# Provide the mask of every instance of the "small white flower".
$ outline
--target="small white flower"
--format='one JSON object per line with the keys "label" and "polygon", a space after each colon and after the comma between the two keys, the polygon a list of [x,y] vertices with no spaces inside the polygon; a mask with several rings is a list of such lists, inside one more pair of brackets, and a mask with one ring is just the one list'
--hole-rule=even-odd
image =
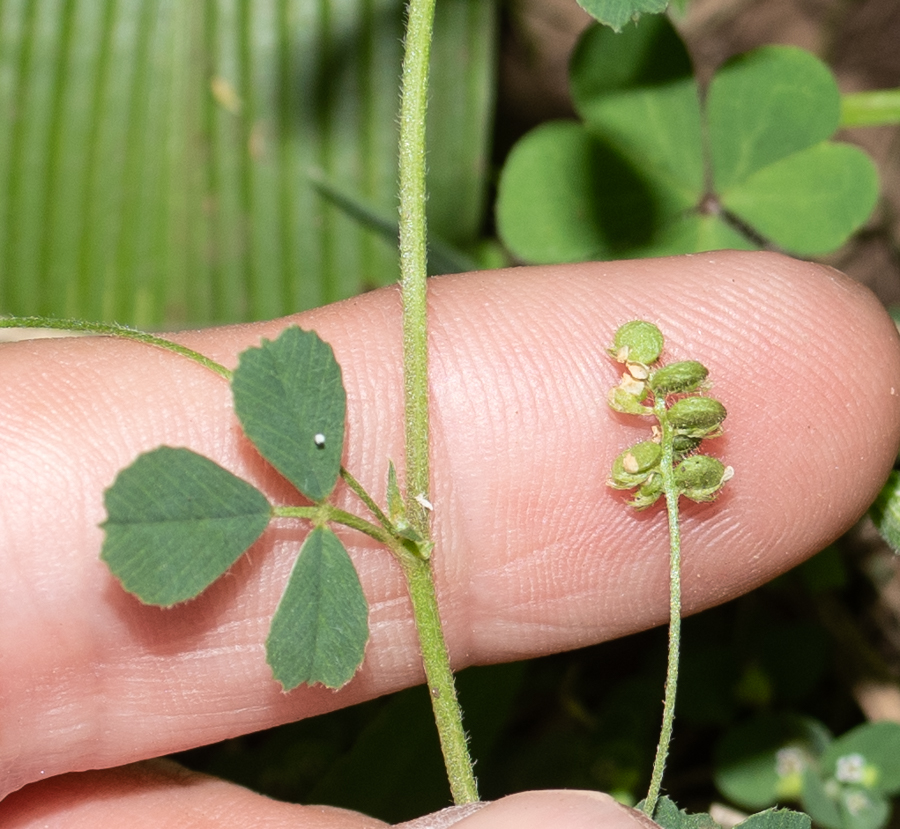
{"label": "small white flower", "polygon": [[836,763],[835,778],[842,783],[862,783],[866,764],[865,758],[860,753],[854,753],[839,757]]}

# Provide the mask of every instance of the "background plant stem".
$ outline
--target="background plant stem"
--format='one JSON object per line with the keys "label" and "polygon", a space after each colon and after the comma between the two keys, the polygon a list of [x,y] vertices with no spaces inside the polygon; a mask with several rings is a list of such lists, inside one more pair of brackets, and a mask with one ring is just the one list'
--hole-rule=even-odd
{"label": "background plant stem", "polygon": [[654,409],[660,426],[662,455],[659,467],[666,501],[670,541],[669,581],[670,585],[670,608],[668,654],[662,727],[652,770],[650,786],[642,808],[648,817],[653,817],[659,796],[673,730],[679,661],[681,616],[681,559],[679,514],[678,509],[679,491],[675,482],[673,464],[673,438],[672,427],[667,421],[664,395],[655,400]]}
{"label": "background plant stem", "polygon": [[213,360],[193,350],[167,339],[116,323],[101,323],[69,318],[32,317],[10,317],[0,319],[0,328],[60,330],[67,332],[129,339],[174,352],[199,364],[230,381],[233,374],[230,370]]}
{"label": "background plant stem", "polygon": [[[428,403],[426,181],[425,136],[430,50],[436,0],[409,0],[402,84],[399,154],[400,188],[400,217],[399,221],[405,396],[406,470],[407,512],[409,522],[424,540],[430,540],[429,514],[426,505],[430,488]],[[479,800],[438,609],[430,559],[401,558],[408,585],[434,714],[454,803],[461,804]]]}

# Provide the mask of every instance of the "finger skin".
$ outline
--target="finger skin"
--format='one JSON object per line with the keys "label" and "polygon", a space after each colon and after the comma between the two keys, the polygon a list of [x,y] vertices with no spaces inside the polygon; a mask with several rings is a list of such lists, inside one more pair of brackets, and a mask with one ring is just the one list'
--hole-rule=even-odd
{"label": "finger skin", "polygon": [[0,803],[0,815],[4,829],[103,829],[107,827],[138,829],[243,829],[259,827],[267,829],[379,829],[388,825],[380,821],[341,809],[280,803],[229,783],[189,771],[169,761],[154,760],[109,770],[67,774],[26,787]]}
{"label": "finger skin", "polygon": [[[710,446],[737,471],[717,503],[684,507],[684,603],[690,613],[748,591],[823,547],[859,518],[886,476],[900,442],[900,352],[893,324],[871,295],[831,270],[769,254],[714,253],[674,259],[526,269],[436,279],[430,283],[433,476],[438,592],[455,666],[513,659],[586,645],[664,622],[667,614],[667,536],[661,511],[635,514],[604,484],[611,461],[625,446],[646,436],[646,425],[611,413],[603,401],[618,372],[604,352],[617,325],[638,316],[657,322],[667,337],[669,359],[694,358],[707,364],[716,395],[729,410],[725,435]],[[190,446],[264,489],[278,503],[295,497],[241,436],[222,379],[173,355],[125,341],[68,340],[21,343],[0,348],[0,407],[0,518],[2,709],[0,764],[4,792],[49,775],[133,762],[332,709],[421,681],[413,627],[399,570],[384,551],[351,533],[344,534],[370,602],[372,637],[361,673],[341,692],[304,688],[285,695],[271,678],[262,642],[305,529],[285,523],[271,528],[226,577],[193,602],[168,610],[147,607],[123,592],[99,560],[103,490],[137,454],[162,444]],[[402,466],[402,393],[398,294],[390,289],[293,318],[334,344],[350,399],[345,464],[380,499],[390,458]],[[231,366],[243,348],[275,336],[289,320],[181,335],[180,340]]]}
{"label": "finger skin", "polygon": [[[253,826],[269,829],[384,829],[387,824],[364,815],[330,807],[280,803],[225,782],[186,770],[169,761],[149,761],[111,770],[66,774],[25,788],[10,796],[0,807],[4,829],[97,829],[126,826],[131,829],[246,829]],[[639,812],[622,806],[607,795],[595,792],[547,791],[516,794],[483,806],[467,817],[452,809],[400,825],[398,829],[544,829],[650,829],[656,826]]]}

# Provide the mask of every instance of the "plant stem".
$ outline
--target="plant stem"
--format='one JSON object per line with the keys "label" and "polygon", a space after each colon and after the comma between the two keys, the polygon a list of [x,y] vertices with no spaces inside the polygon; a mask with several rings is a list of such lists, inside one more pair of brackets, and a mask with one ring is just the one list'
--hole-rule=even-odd
{"label": "plant stem", "polygon": [[[399,231],[403,331],[405,424],[406,446],[406,512],[411,527],[427,542],[431,540],[428,504],[430,485],[428,391],[426,181],[425,133],[431,41],[434,21],[435,0],[409,0],[402,80],[399,153],[400,204]],[[400,555],[409,590],[428,685],[453,799],[457,805],[479,800],[438,609],[431,561]]]}
{"label": "plant stem", "polygon": [[406,443],[406,486],[409,500],[407,511],[411,524],[424,536],[428,531],[428,514],[415,497],[428,498],[430,481],[429,464],[429,446],[426,279],[427,275],[425,129],[430,49],[434,15],[435,0],[410,0],[409,4],[403,69],[399,148],[400,204],[399,239],[403,319]]}
{"label": "plant stem", "polygon": [[663,720],[648,792],[642,807],[645,814],[652,819],[660,793],[673,730],[679,663],[681,617],[681,551],[679,513],[678,508],[679,492],[674,478],[673,457],[673,430],[666,417],[665,397],[661,396],[655,400],[654,410],[660,425],[662,455],[659,467],[666,501],[670,541],[669,580],[670,584],[668,657],[664,699]]}
{"label": "plant stem", "polygon": [[456,692],[448,655],[442,631],[430,562],[410,556],[400,558],[406,576],[415,617],[427,682],[453,799],[456,805],[477,802],[479,798]]}
{"label": "plant stem", "polygon": [[345,467],[341,466],[340,473],[342,479],[346,482],[348,486],[367,507],[386,530],[393,530],[391,522],[374,500],[354,477]]}
{"label": "plant stem", "polygon": [[900,123],[900,88],[881,90],[844,94],[841,98],[841,113],[840,128],[866,126],[892,125]]}
{"label": "plant stem", "polygon": [[230,381],[232,374],[230,370],[213,360],[193,350],[164,338],[115,323],[100,323],[77,319],[38,317],[10,317],[0,318],[0,328],[42,329],[129,339],[170,351],[192,360]]}

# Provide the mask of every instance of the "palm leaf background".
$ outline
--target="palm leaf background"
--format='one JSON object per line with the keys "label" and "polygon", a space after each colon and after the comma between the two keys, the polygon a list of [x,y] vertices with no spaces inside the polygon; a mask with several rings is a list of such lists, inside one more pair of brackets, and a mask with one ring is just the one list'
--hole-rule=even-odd
{"label": "palm leaf background", "polygon": [[[403,23],[403,0],[0,0],[0,309],[1,313],[76,316],[155,327],[267,318],[323,304],[397,279],[395,241],[365,227],[322,195],[310,179],[312,173],[392,220],[396,214],[396,120]],[[430,184],[429,220],[435,234],[463,249],[476,243],[482,221],[495,68],[496,6],[491,0],[444,0],[438,4],[429,148]]]}

